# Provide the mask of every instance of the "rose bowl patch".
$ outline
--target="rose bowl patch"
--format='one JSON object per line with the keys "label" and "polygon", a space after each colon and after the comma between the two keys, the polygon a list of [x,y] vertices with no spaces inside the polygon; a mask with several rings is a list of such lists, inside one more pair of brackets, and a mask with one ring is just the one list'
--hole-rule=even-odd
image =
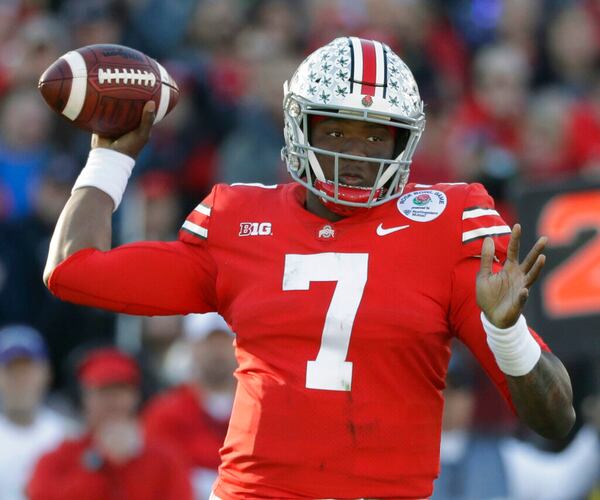
{"label": "rose bowl patch", "polygon": [[399,198],[397,203],[397,207],[401,214],[411,220],[419,222],[428,222],[433,220],[443,213],[447,205],[447,198],[444,192],[436,190],[421,190],[408,193]]}

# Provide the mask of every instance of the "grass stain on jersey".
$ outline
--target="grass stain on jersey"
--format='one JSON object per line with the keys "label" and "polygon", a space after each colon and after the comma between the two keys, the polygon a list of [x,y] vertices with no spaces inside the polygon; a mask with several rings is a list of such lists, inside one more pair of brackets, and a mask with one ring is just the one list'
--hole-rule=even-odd
{"label": "grass stain on jersey", "polygon": [[353,445],[355,446],[357,445],[356,428],[354,422],[350,420],[347,424],[347,427],[352,439]]}

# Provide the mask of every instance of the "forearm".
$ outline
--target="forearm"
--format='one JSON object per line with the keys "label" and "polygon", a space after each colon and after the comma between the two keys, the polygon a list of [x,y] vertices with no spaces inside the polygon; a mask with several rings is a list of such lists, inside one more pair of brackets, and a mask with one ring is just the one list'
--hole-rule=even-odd
{"label": "forearm", "polygon": [[571,429],[575,420],[575,413],[572,403],[572,390],[570,380],[567,372],[560,360],[552,354],[544,351],[535,367],[528,374],[521,376],[506,376],[509,388],[513,402],[521,419],[532,429],[544,437],[556,439],[565,437]]}
{"label": "forearm", "polygon": [[98,189],[89,187],[76,190],[68,200],[59,218],[50,243],[48,258],[44,272],[44,282],[48,285],[48,280],[53,270],[65,259],[79,250],[86,248],[94,248],[100,250],[109,250],[111,246],[112,216],[114,203],[110,196]]}
{"label": "forearm", "polygon": [[53,270],[67,257],[84,248],[93,248],[104,251],[109,250],[111,246],[111,222],[112,214],[118,207],[135,163],[135,159],[148,140],[155,115],[155,102],[149,101],[145,104],[139,127],[115,140],[101,137],[96,134],[92,135],[90,155],[74,186],[75,190],[62,211],[51,240],[48,258],[44,272],[44,281],[47,285]]}

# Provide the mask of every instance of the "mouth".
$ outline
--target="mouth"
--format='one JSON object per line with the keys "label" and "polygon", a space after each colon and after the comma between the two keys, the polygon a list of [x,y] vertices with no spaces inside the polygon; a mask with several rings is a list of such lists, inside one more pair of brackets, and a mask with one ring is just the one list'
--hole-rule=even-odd
{"label": "mouth", "polygon": [[363,176],[358,174],[350,173],[346,173],[348,174],[343,174],[339,176],[339,182],[345,185],[354,187],[355,186],[364,186],[365,180]]}
{"label": "mouth", "polygon": [[341,184],[346,185],[352,187],[368,187],[367,177],[361,168],[356,165],[344,165],[340,168],[338,180]]}

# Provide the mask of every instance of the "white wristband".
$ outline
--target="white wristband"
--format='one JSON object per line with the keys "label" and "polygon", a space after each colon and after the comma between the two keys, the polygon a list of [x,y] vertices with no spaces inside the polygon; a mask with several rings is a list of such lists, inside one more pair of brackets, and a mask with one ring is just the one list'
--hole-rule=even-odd
{"label": "white wristband", "polygon": [[126,155],[111,149],[103,148],[95,148],[90,151],[87,162],[85,166],[80,173],[72,189],[71,193],[80,188],[87,187],[95,187],[106,193],[113,199],[115,212],[121,201],[129,178],[135,164],[135,160]]}
{"label": "white wristband", "polygon": [[522,314],[514,325],[505,329],[501,329],[490,323],[483,312],[481,312],[481,321],[484,329],[487,335],[487,343],[495,357],[497,363],[500,369],[506,374],[512,376],[523,376],[530,372],[535,366],[539,360],[541,355],[541,349],[539,345],[533,337],[528,328],[525,318]]}

